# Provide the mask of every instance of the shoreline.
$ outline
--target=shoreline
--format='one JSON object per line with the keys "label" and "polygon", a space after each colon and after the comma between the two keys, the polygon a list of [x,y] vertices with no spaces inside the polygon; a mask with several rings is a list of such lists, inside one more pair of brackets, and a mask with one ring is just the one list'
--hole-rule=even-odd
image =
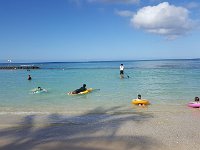
{"label": "shoreline", "polygon": [[63,149],[78,150],[76,149],[93,150],[115,149],[124,150],[134,149],[139,150],[144,149],[161,150],[179,150],[177,149],[186,150],[197,150],[200,145],[199,141],[200,137],[199,129],[200,119],[200,109],[187,109],[183,111],[181,107],[171,107],[171,108],[158,111],[149,111],[146,109],[138,109],[134,112],[121,114],[106,114],[110,110],[105,110],[105,113],[97,114],[84,113],[79,115],[69,115],[53,113],[49,115],[0,115],[1,122],[0,125],[0,149],[4,150],[21,149],[19,150],[32,149],[30,150],[47,149]]}
{"label": "shoreline", "polygon": [[0,111],[0,116],[5,115],[17,115],[21,116],[26,115],[43,115],[58,114],[68,116],[75,116],[85,114],[91,114],[89,115],[96,114],[100,114],[98,115],[105,114],[109,115],[126,114],[131,114],[139,111],[140,112],[153,113],[157,113],[161,112],[164,113],[175,112],[184,113],[188,111],[189,110],[200,110],[200,108],[196,108],[188,107],[187,104],[168,103],[160,104],[152,104],[145,106],[139,106],[131,103],[128,105],[120,105],[106,106],[102,105],[95,107],[91,107],[83,109],[77,109],[73,110],[73,108],[71,109],[68,108],[60,110],[58,109],[48,109],[38,110],[40,109],[35,110],[35,111],[28,108],[27,111],[25,108],[24,110],[20,109],[20,107],[14,111],[4,111]]}

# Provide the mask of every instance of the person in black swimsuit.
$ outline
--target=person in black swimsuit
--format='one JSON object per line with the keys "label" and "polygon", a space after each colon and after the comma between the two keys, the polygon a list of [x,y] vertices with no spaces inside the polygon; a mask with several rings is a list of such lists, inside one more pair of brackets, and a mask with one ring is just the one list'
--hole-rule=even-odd
{"label": "person in black swimsuit", "polygon": [[73,94],[78,94],[79,93],[87,90],[86,85],[87,84],[83,84],[83,86],[81,88],[77,89],[76,90],[71,93]]}
{"label": "person in black swimsuit", "polygon": [[28,76],[28,80],[32,80],[31,76],[29,74]]}

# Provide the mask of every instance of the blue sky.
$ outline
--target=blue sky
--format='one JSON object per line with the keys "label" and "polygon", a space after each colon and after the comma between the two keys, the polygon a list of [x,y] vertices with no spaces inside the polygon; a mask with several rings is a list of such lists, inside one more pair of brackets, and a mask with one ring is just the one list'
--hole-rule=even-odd
{"label": "blue sky", "polygon": [[125,60],[148,59],[181,58],[200,58],[200,32],[199,28],[200,8],[200,2],[197,0],[192,1],[188,0],[177,1],[173,0],[166,1],[158,0],[0,0],[0,62],[6,62],[9,58],[14,62],[60,61],[79,61],[102,60]]}

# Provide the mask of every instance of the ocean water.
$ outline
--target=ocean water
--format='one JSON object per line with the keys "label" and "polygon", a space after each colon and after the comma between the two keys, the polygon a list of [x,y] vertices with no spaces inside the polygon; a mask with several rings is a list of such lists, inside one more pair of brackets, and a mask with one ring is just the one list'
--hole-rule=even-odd
{"label": "ocean water", "polygon": [[[154,61],[140,61],[108,62],[88,62],[66,63],[43,63],[27,64],[41,67],[41,69],[28,71],[26,70],[0,70],[0,114],[14,113],[16,114],[29,113],[27,114],[42,113],[43,114],[56,113],[72,114],[89,112],[92,113],[101,113],[102,110],[114,108],[118,111],[132,111],[132,107],[131,100],[137,97],[137,94],[141,94],[143,98],[148,99],[151,103],[151,105],[186,105],[189,101],[193,100],[195,96],[200,96],[200,60],[156,60]],[[74,90],[82,86],[83,83],[87,84],[87,88],[101,89],[100,90],[96,90],[86,95],[69,96],[66,93]],[[29,91],[39,86],[46,89],[48,89],[48,93],[33,94]],[[119,66],[122,62],[125,67],[125,79],[119,79]],[[0,64],[0,66],[5,65],[25,65],[23,64]],[[32,79],[31,81],[26,80],[29,74],[31,75]],[[128,75],[131,78],[127,78]]]}

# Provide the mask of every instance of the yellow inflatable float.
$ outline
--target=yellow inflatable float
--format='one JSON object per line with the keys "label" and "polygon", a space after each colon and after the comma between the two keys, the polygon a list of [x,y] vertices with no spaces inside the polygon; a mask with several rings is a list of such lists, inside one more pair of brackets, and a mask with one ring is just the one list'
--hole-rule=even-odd
{"label": "yellow inflatable float", "polygon": [[78,93],[79,94],[86,94],[90,92],[92,92],[92,90],[94,89],[90,88],[85,91]]}
{"label": "yellow inflatable float", "polygon": [[149,105],[150,104],[148,100],[144,99],[133,99],[132,102],[132,104],[139,105]]}
{"label": "yellow inflatable float", "polygon": [[93,90],[94,89],[90,88],[85,91],[81,92],[77,94],[72,94],[72,92],[66,93],[69,95],[78,95],[87,94],[93,91]]}

